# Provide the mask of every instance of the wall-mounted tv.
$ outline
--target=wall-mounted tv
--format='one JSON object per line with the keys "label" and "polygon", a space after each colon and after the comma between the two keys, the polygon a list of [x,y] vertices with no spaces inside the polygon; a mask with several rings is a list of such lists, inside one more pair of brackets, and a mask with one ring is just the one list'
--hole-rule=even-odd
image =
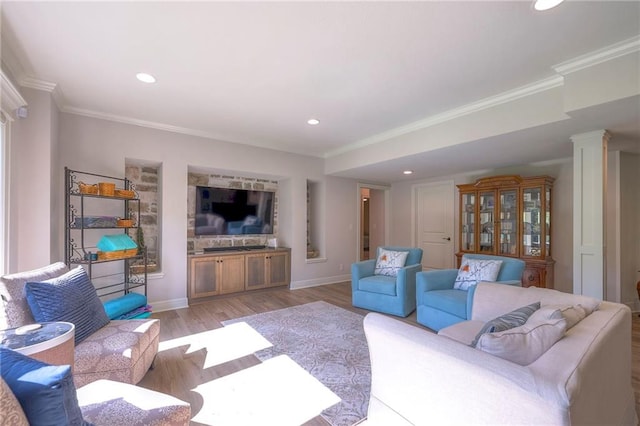
{"label": "wall-mounted tv", "polygon": [[194,229],[195,235],[229,235],[252,234],[273,234],[273,227],[275,192],[266,191],[196,186],[195,224]]}

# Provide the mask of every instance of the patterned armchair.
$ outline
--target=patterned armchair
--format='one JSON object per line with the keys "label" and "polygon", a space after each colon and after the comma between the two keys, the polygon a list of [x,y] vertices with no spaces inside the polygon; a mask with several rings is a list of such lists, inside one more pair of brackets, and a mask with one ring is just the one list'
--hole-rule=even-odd
{"label": "patterned armchair", "polygon": [[[352,302],[353,306],[403,317],[409,316],[416,308],[416,273],[422,270],[421,262],[423,251],[419,248],[395,247],[378,247],[376,258],[354,263],[351,267],[352,281]],[[403,267],[398,268],[396,276],[384,275],[375,273],[377,259],[382,249],[397,252],[407,252],[407,257]]]}
{"label": "patterned armchair", "polygon": [[[75,346],[74,383],[78,387],[100,379],[108,379],[131,384],[136,384],[141,380],[152,364],[158,351],[160,324],[158,319],[145,319],[141,320],[112,320]],[[27,282],[39,282],[58,277],[70,271],[63,262],[58,262],[39,269],[4,276],[0,278],[0,293],[3,307],[0,311],[0,329],[14,328],[35,322],[26,299],[25,286]]]}

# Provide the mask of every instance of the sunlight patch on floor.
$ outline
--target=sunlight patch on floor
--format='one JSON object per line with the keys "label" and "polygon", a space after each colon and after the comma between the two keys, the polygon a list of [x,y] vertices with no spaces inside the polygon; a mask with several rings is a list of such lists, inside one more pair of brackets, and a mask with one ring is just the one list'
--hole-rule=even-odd
{"label": "sunlight patch on floor", "polygon": [[208,425],[254,426],[259,425],[297,426],[315,417],[328,407],[340,402],[340,398],[287,356],[281,355],[254,366],[235,373],[200,385],[191,390],[200,394],[204,402],[200,411],[192,417],[193,421]]}
{"label": "sunlight patch on floor", "polygon": [[220,328],[165,341],[159,343],[159,352],[184,346],[189,346],[186,352],[188,354],[198,351],[202,349],[206,349],[206,358],[203,368],[209,368],[218,365],[252,354],[257,351],[273,346],[272,344],[256,331],[244,322],[240,322]]}

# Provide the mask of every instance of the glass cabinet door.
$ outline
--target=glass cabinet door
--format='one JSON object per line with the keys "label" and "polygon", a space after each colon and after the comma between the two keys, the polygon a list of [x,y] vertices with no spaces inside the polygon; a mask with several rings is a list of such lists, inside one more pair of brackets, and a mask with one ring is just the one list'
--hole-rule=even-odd
{"label": "glass cabinet door", "polygon": [[499,255],[517,255],[517,247],[518,243],[517,236],[517,189],[511,189],[509,190],[501,190],[499,193],[500,206],[499,219],[499,228],[500,232],[499,239]]}
{"label": "glass cabinet door", "polygon": [[475,249],[475,208],[476,198],[474,193],[463,193],[461,197],[462,208],[461,221],[462,226],[461,233],[461,245],[460,247],[462,251],[466,251],[473,252]]}
{"label": "glass cabinet door", "polygon": [[542,254],[545,256],[551,256],[551,242],[550,233],[551,211],[551,191],[550,187],[545,187],[545,199],[546,203],[545,214],[545,218],[546,224],[545,222],[546,245],[546,252]]}
{"label": "glass cabinet door", "polygon": [[480,252],[487,253],[495,253],[494,224],[495,198],[495,194],[494,190],[489,192],[480,192],[479,195],[480,200],[479,209],[479,221],[478,225],[479,229],[479,244]]}
{"label": "glass cabinet door", "polygon": [[[523,230],[522,234],[523,250],[523,256],[539,257],[543,255],[542,250],[542,220],[547,220],[546,216],[542,218],[542,199],[541,188],[525,188],[523,191]],[[543,236],[546,240],[547,235]]]}

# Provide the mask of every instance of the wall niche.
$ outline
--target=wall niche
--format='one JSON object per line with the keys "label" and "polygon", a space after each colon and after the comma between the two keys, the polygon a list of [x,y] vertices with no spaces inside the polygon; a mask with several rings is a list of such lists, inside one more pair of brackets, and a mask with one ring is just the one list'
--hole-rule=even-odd
{"label": "wall niche", "polygon": [[[256,245],[267,245],[267,239],[276,237],[278,232],[278,182],[273,180],[222,174],[194,172],[190,171],[188,175],[188,193],[187,248],[188,252],[200,251],[208,247],[226,247]],[[224,188],[271,191],[275,193],[274,211],[273,234],[255,235],[228,235],[196,236],[194,230],[195,220],[196,186],[206,186]]]}

